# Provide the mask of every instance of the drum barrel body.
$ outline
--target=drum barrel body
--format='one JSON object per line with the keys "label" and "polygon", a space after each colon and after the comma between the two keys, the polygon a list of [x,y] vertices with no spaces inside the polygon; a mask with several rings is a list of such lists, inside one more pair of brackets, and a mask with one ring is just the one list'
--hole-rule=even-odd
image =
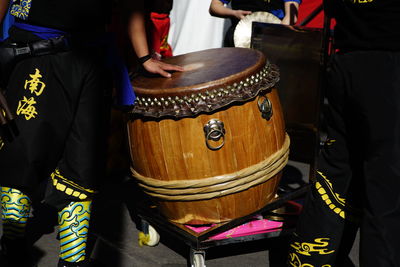
{"label": "drum barrel body", "polygon": [[[235,172],[259,163],[267,158],[282,147],[285,136],[283,117],[278,97],[275,88],[268,95],[273,107],[273,117],[268,121],[261,116],[256,99],[249,102],[230,106],[212,114],[203,114],[193,118],[183,118],[178,120],[168,119],[154,120],[143,118],[134,119],[128,123],[128,127],[133,168],[145,176],[163,180],[185,180],[207,178]],[[195,224],[216,223],[225,221],[244,216],[261,208],[274,198],[279,181],[280,173],[272,179],[241,192],[211,199],[194,201],[171,201],[157,200],[161,212],[170,220],[175,222]],[[226,133],[224,146],[218,150],[211,150],[206,146],[203,128],[210,119],[217,119],[224,122]]]}
{"label": "drum barrel body", "polygon": [[[170,117],[156,118],[140,115],[133,115],[127,126],[128,130],[132,167],[136,173],[162,182],[169,181],[184,181],[208,179],[238,172],[256,165],[265,160],[282,148],[285,141],[285,129],[284,120],[276,88],[271,88],[244,102],[235,102],[211,112],[202,112],[193,116],[186,116],[182,118],[174,118]],[[213,197],[197,200],[173,200],[154,198],[161,212],[168,220],[179,223],[192,224],[200,224],[219,223],[247,215],[263,207],[274,198],[280,178],[281,171],[268,180],[237,192],[225,195],[218,196],[218,192],[222,192],[223,183],[217,186]],[[219,149],[212,150],[207,146],[204,126],[214,118],[224,123],[224,145]],[[272,116],[267,119],[263,117],[260,111],[260,97],[265,99],[265,95],[272,104]],[[211,185],[206,190],[212,189],[215,185]]]}

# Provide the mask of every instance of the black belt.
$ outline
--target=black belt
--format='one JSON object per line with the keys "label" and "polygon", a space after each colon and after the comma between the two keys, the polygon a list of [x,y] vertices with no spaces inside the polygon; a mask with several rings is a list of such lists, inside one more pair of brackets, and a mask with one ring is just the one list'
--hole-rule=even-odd
{"label": "black belt", "polygon": [[0,44],[0,75],[1,73],[0,87],[4,87],[7,83],[6,82],[14,67],[17,61],[28,57],[45,55],[57,53],[69,50],[70,48],[68,40],[64,35],[60,37],[52,38],[46,40],[42,40],[25,43],[15,43],[6,41]]}
{"label": "black belt", "polygon": [[25,44],[17,43],[9,43],[6,45],[6,49],[12,49],[15,56],[39,56],[61,52],[69,50],[69,44],[68,39],[64,36],[53,38],[43,40],[29,42]]}

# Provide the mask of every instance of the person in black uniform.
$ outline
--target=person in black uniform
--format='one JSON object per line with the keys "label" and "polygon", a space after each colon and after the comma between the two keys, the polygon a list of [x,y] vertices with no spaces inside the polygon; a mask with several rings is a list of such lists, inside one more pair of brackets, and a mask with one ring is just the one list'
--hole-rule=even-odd
{"label": "person in black uniform", "polygon": [[[110,39],[105,34],[109,13],[113,6],[113,1],[109,0],[62,1],[46,0],[12,0],[10,12],[15,18],[15,24],[9,31],[9,37],[1,45],[2,60],[1,87],[4,91],[9,106],[16,114],[15,122],[17,130],[14,134],[13,140],[3,140],[0,146],[0,177],[3,232],[1,247],[11,266],[29,265],[27,250],[25,231],[31,207],[32,198],[40,183],[50,177],[50,182],[46,194],[45,203],[58,209],[58,215],[60,247],[60,258],[58,266],[86,266],[89,257],[86,253],[86,245],[89,226],[92,199],[98,188],[104,169],[107,126],[110,103],[110,88],[112,88],[111,70],[115,68],[110,51],[112,47]],[[140,59],[145,69],[168,76],[167,70],[182,70],[178,67],[164,64],[144,55]],[[145,35],[139,20],[133,40],[137,43],[135,47],[146,51]],[[140,12],[129,6],[132,11],[132,17],[137,17]],[[8,1],[1,1],[2,8],[8,5]],[[5,15],[2,11],[0,21]]]}
{"label": "person in black uniform", "polygon": [[[229,47],[233,47],[234,45],[233,37],[236,26],[245,16],[257,11],[264,11],[272,14],[282,20],[282,24],[291,25],[296,24],[298,10],[301,0],[212,0],[210,6],[210,14],[214,16],[231,18],[231,25],[225,36],[224,42],[224,46]],[[232,8],[225,6],[230,3]]]}
{"label": "person in black uniform", "polygon": [[290,247],[288,266],[352,266],[346,259],[352,246],[356,230],[360,228],[360,267],[391,267],[400,266],[400,232],[398,228],[400,224],[400,194],[396,193],[400,185],[400,15],[400,2],[396,0],[370,0],[366,1],[342,0],[325,0],[325,13],[337,20],[334,32],[334,47],[336,51],[332,58],[327,71],[327,87],[326,94],[329,102],[326,119],[328,138],[319,157],[317,177],[307,198]]}

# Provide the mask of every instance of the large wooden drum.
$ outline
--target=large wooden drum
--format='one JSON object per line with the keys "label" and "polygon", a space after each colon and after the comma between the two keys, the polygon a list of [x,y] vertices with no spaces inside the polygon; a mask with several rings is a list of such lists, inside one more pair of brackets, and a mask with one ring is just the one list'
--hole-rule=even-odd
{"label": "large wooden drum", "polygon": [[173,73],[172,78],[150,77],[139,76],[132,81],[137,97],[128,126],[133,175],[146,193],[153,197],[161,211],[168,220],[179,223],[192,224],[218,223],[247,215],[263,207],[274,198],[282,169],[287,162],[289,144],[289,140],[285,133],[284,121],[277,93],[274,87],[279,78],[279,72],[275,66],[267,62],[262,53],[256,50],[241,48],[221,48],[207,50],[169,58],[166,62],[183,66],[186,71]]}

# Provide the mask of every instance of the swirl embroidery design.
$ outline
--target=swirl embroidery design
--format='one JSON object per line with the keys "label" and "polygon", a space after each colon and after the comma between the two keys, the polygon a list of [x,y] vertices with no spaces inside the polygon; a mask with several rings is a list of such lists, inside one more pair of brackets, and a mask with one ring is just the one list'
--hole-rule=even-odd
{"label": "swirl embroidery design", "polygon": [[334,252],[334,250],[328,250],[327,247],[329,244],[329,238],[318,238],[313,241],[316,243],[311,243],[303,242],[305,243],[294,242],[294,243],[290,245],[295,249],[297,253],[307,256],[311,256],[310,252],[311,253],[315,253],[314,252],[319,254],[322,255],[330,254]]}
{"label": "swirl embroidery design", "polygon": [[19,1],[19,4],[16,3],[18,2],[17,0],[13,0],[13,3],[10,12],[11,15],[23,20],[27,20],[31,6],[31,4],[32,0],[23,0]]}

